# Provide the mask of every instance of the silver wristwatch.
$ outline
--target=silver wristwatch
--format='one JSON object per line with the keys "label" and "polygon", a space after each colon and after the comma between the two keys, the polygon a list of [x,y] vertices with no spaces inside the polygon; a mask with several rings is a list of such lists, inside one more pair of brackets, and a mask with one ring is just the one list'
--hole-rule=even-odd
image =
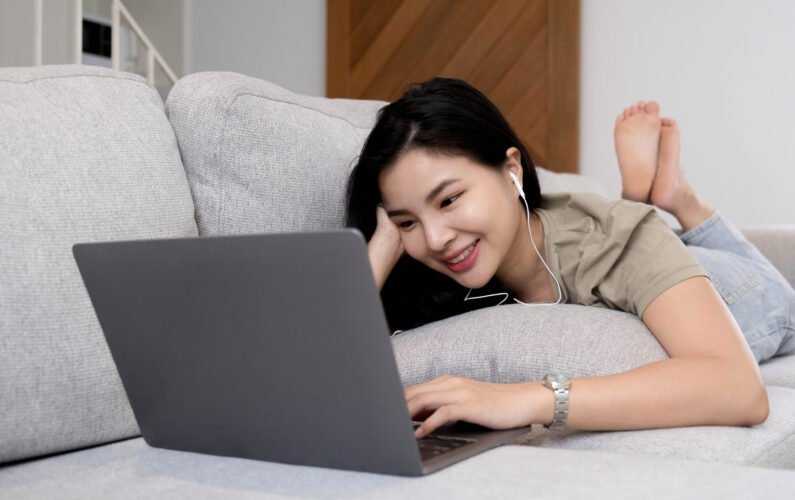
{"label": "silver wristwatch", "polygon": [[547,374],[543,380],[543,385],[553,391],[555,399],[555,405],[553,421],[549,424],[545,424],[544,427],[551,430],[560,430],[564,428],[566,423],[568,413],[569,395],[570,381],[565,375],[559,374]]}

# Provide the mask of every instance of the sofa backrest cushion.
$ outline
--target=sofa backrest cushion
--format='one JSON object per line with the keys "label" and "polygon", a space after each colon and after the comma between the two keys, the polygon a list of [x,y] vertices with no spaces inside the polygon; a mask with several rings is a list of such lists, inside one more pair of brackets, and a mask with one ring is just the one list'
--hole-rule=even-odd
{"label": "sofa backrest cushion", "polygon": [[196,217],[200,234],[208,235],[331,229],[342,227],[344,219],[344,197],[346,177],[374,121],[376,111],[385,103],[374,101],[340,100],[296,95],[269,82],[233,73],[208,72],[193,74],[179,80],[168,96],[166,108],[177,137],[196,206]]}
{"label": "sofa backrest cushion", "polygon": [[32,68],[0,68],[0,462],[14,460],[112,441],[138,434],[138,429],[91,304],[72,256],[72,245],[79,242],[188,236],[197,235],[191,198],[175,139],[157,92],[141,77],[88,66],[48,66]]}
{"label": "sofa backrest cushion", "polygon": [[[234,73],[220,72],[205,72],[190,75],[178,81],[168,97],[166,108],[177,137],[196,206],[196,216],[200,234],[207,235],[334,229],[344,226],[345,184],[364,142],[375,121],[377,110],[387,103],[380,101],[332,99],[299,95],[266,81]],[[605,194],[596,181],[570,174],[557,174],[539,168],[540,183],[544,191],[589,191]]]}

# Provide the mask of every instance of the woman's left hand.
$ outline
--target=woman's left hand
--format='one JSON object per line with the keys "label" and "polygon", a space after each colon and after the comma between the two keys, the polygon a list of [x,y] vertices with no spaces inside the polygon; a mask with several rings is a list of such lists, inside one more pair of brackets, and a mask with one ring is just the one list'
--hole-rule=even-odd
{"label": "woman's left hand", "polygon": [[485,426],[494,429],[506,429],[520,427],[533,423],[534,416],[538,413],[537,402],[533,401],[533,387],[536,383],[498,384],[483,382],[461,377],[445,375],[429,382],[406,387],[404,391],[410,415],[415,420],[428,416],[415,432],[415,437],[420,438],[432,432],[446,423],[461,420]]}

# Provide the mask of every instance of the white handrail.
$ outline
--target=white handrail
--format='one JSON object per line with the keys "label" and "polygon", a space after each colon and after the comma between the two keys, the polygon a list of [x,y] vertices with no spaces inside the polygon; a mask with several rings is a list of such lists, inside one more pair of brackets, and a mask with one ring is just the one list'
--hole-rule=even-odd
{"label": "white handrail", "polygon": [[73,0],[74,18],[73,33],[74,38],[73,41],[72,52],[73,64],[82,64],[82,39],[83,35],[82,30],[82,26],[83,0]]}
{"label": "white handrail", "polygon": [[177,77],[153,45],[135,20],[120,0],[113,0],[112,10],[111,47],[111,54],[112,66],[114,70],[120,70],[120,31],[122,17],[126,21],[145,46],[147,50],[147,79],[150,84],[155,84],[155,62],[159,65],[173,84],[177,82]]}
{"label": "white handrail", "polygon": [[42,64],[43,42],[43,13],[42,0],[35,0],[33,4],[34,16],[34,28],[33,41],[34,45],[33,52],[33,65],[38,66]]}

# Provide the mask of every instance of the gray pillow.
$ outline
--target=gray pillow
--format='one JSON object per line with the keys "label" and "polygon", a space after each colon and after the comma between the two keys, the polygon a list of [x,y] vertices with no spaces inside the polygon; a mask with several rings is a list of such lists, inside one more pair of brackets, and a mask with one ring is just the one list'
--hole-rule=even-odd
{"label": "gray pillow", "polygon": [[403,385],[425,382],[446,374],[468,377],[483,381],[513,383],[542,379],[545,374],[553,372],[564,373],[571,377],[596,376],[622,372],[638,366],[668,358],[666,352],[637,316],[623,312],[594,307],[567,304],[543,306],[528,306],[513,304],[477,310],[397,334],[391,338]]}
{"label": "gray pillow", "polygon": [[157,92],[140,77],[88,66],[46,66],[31,68],[0,68],[0,287],[0,462],[112,441],[138,434],[138,429],[70,250],[75,242],[185,236],[197,235],[192,202],[174,136]]}
{"label": "gray pillow", "polygon": [[348,175],[367,135],[374,124],[376,112],[385,102],[318,98],[294,94],[266,81],[234,73],[205,72],[189,75],[178,82],[168,96],[166,107],[177,137],[196,206],[196,218],[201,235],[334,229],[344,226],[344,194]]}

